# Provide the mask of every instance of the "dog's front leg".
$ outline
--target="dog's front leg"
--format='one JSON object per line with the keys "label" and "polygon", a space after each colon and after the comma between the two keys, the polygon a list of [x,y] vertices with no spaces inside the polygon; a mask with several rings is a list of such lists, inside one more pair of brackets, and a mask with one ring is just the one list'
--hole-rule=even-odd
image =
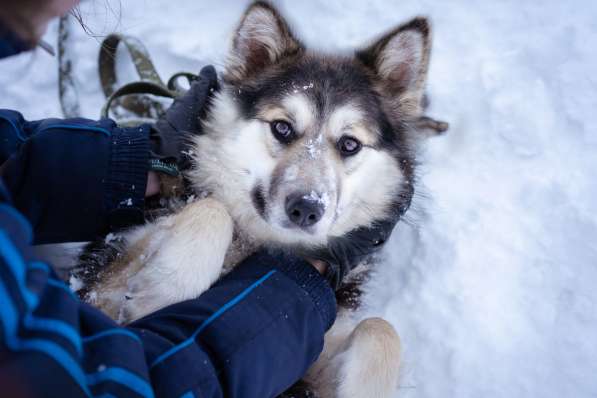
{"label": "dog's front leg", "polygon": [[125,254],[113,265],[115,272],[110,273],[96,291],[97,300],[95,304],[121,323],[128,323],[168,305],[196,297],[209,288],[221,274],[224,259],[233,236],[233,223],[227,211],[221,203],[209,198],[189,204],[178,213],[160,219],[156,222],[130,232],[126,238],[129,243]]}

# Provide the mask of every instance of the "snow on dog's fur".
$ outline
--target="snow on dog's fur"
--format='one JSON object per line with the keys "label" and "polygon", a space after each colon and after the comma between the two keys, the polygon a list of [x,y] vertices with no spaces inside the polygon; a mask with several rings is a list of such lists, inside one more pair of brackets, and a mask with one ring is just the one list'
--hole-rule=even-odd
{"label": "snow on dog's fur", "polygon": [[[359,227],[368,227],[391,216],[397,205],[407,207],[413,193],[415,128],[422,114],[423,93],[430,53],[430,30],[426,19],[418,18],[391,31],[367,47],[349,55],[327,55],[309,51],[293,34],[280,14],[269,3],[257,2],[248,7],[235,34],[221,89],[215,96],[204,124],[204,133],[194,138],[192,152],[196,164],[187,176],[198,190],[210,192],[210,197],[187,205],[181,211],[123,234],[119,254],[90,289],[87,298],[115,319],[128,322],[169,304],[197,296],[211,285],[221,274],[225,266],[231,266],[259,246],[275,246],[306,251],[319,248]],[[323,354],[306,376],[308,387],[321,397],[386,397],[394,392],[399,364],[399,339],[393,327],[382,319],[368,319],[356,324],[348,312],[341,308],[337,322],[327,336]],[[240,254],[231,255],[234,233],[244,244]]]}

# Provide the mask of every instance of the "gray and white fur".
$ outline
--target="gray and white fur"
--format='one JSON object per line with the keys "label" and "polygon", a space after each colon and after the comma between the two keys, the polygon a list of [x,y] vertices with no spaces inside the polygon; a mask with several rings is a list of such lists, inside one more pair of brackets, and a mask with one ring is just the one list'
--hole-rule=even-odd
{"label": "gray and white fur", "polygon": [[[86,291],[86,298],[113,318],[126,323],[173,303],[198,296],[220,277],[224,271],[259,247],[299,248],[303,252],[325,246],[329,240],[388,217],[397,204],[410,200],[413,193],[415,161],[414,152],[422,119],[425,85],[431,46],[430,26],[425,18],[417,18],[390,31],[371,44],[349,55],[329,55],[310,51],[296,38],[278,11],[268,3],[257,2],[249,6],[235,32],[220,91],[216,93],[203,126],[204,134],[194,137],[192,153],[196,164],[187,176],[198,192],[209,192],[209,197],[187,204],[180,211],[124,233],[118,247],[119,252]],[[340,296],[338,320],[326,336],[324,352],[307,374],[303,385],[318,397],[390,397],[396,389],[400,360],[400,340],[394,328],[382,318],[356,319],[351,311],[358,301],[358,287],[369,269],[366,263],[350,276]]]}

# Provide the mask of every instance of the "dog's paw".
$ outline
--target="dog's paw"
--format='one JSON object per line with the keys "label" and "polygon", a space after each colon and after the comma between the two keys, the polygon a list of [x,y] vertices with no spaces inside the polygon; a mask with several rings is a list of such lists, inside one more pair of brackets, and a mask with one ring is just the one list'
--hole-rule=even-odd
{"label": "dog's paw", "polygon": [[155,311],[168,305],[170,303],[165,303],[162,301],[157,301],[149,299],[145,296],[133,296],[131,292],[122,297],[121,305],[117,314],[116,315],[116,320],[120,325],[125,325],[141,318]]}
{"label": "dog's paw", "polygon": [[393,395],[397,387],[400,361],[400,339],[393,326],[383,319],[379,318],[369,318],[360,322],[349,337],[347,348],[336,359],[340,365],[338,376],[339,380],[336,397],[341,398],[388,398]]}
{"label": "dog's paw", "polygon": [[[126,287],[120,298],[120,307],[116,318],[119,323],[124,324],[131,322],[167,306],[190,298],[194,298],[202,292],[202,284],[193,285],[192,278],[182,278],[175,275],[176,270],[170,268],[164,269],[149,261],[137,274],[129,278],[126,283]],[[189,283],[184,282],[189,279]]]}

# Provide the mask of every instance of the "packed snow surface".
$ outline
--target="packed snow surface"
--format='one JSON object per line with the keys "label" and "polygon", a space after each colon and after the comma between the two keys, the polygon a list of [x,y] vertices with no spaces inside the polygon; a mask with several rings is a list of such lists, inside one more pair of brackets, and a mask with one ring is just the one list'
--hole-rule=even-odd
{"label": "packed snow surface", "polygon": [[[421,14],[432,17],[435,39],[429,79],[430,114],[452,123],[446,136],[428,140],[422,148],[417,200],[406,221],[398,226],[387,248],[387,258],[369,285],[364,315],[380,315],[391,321],[403,338],[402,374],[395,397],[530,397],[565,397],[582,398],[597,397],[597,73],[597,1],[452,1],[410,0],[394,1],[286,0],[279,3],[305,42],[323,49],[344,49],[359,45],[408,18]],[[84,18],[94,33],[102,35],[116,29],[143,39],[163,77],[180,70],[196,71],[207,62],[223,66],[229,36],[246,3],[226,1],[176,0],[93,1],[85,6]],[[0,107],[19,109],[30,119],[60,116],[56,61],[41,51],[0,62]],[[102,101],[96,68],[98,40],[78,30],[74,41],[75,76],[84,116],[97,118]],[[131,78],[132,70],[125,58],[118,66]],[[46,40],[55,41],[56,25],[51,25]]]}

